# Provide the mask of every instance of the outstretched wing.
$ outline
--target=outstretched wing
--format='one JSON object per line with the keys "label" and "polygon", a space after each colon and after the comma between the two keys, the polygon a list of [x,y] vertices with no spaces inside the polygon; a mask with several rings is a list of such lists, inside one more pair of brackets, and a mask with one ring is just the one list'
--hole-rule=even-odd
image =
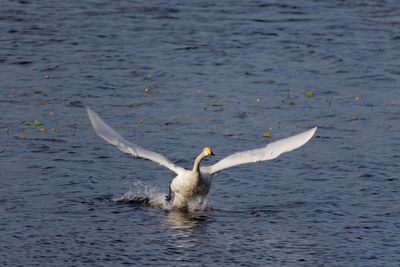
{"label": "outstretched wing", "polygon": [[205,173],[212,174],[216,173],[224,169],[243,164],[275,159],[276,158],[283,153],[291,151],[300,147],[309,141],[317,130],[317,127],[314,128],[296,135],[279,140],[268,144],[267,146],[257,149],[240,152],[233,154],[221,160],[215,164],[210,166],[205,166],[201,168],[201,171]]}
{"label": "outstretched wing", "polygon": [[181,167],[177,166],[161,154],[147,150],[141,147],[126,140],[119,134],[109,126],[93,111],[89,108],[87,108],[87,112],[92,125],[97,134],[109,143],[116,146],[117,148],[126,153],[132,154],[133,156],[142,158],[150,160],[158,163],[163,166],[164,166],[178,174],[180,172],[185,169]]}

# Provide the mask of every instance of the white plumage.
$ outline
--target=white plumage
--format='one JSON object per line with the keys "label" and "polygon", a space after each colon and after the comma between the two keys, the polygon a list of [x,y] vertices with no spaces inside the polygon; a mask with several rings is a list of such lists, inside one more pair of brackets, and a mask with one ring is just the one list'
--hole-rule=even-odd
{"label": "white plumage", "polygon": [[122,151],[131,154],[136,157],[147,159],[158,163],[176,173],[177,175],[171,182],[170,188],[175,194],[174,201],[172,207],[175,209],[186,210],[190,201],[195,198],[203,198],[208,194],[212,181],[212,175],[224,169],[243,164],[274,159],[283,153],[291,151],[300,147],[309,141],[317,130],[317,126],[299,134],[270,143],[264,147],[256,149],[235,153],[210,166],[200,166],[201,161],[206,157],[213,155],[212,149],[206,146],[195,160],[194,165],[192,170],[188,170],[176,165],[161,154],[147,150],[126,140],[119,134],[109,126],[93,111],[87,107],[87,112],[93,127],[98,135],[111,144],[114,145]]}

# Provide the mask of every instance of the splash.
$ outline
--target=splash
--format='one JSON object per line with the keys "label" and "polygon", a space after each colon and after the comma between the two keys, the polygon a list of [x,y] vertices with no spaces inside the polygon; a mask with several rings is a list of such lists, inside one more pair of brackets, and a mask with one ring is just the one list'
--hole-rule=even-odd
{"label": "splash", "polygon": [[[161,191],[160,189],[155,186],[145,184],[139,181],[135,181],[128,184],[129,190],[121,196],[111,199],[117,203],[130,203],[142,205],[152,208],[162,209],[167,211],[171,211],[173,201],[166,201],[166,192]],[[189,212],[205,212],[211,210],[211,206],[206,199],[202,199],[198,198],[200,199],[195,199],[189,203]]]}
{"label": "splash", "polygon": [[161,192],[157,187],[144,184],[139,181],[135,181],[128,184],[129,190],[121,196],[113,199],[112,200],[117,203],[132,203],[141,204],[149,207],[162,209],[166,210],[170,210],[172,203],[168,202],[165,198],[166,194],[165,192]]}

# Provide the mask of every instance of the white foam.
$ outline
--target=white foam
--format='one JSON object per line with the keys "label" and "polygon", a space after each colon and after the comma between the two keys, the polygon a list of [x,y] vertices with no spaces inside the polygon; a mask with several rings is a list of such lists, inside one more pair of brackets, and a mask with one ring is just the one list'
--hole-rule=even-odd
{"label": "white foam", "polygon": [[[129,190],[121,196],[112,199],[112,201],[120,203],[135,203],[142,204],[149,207],[161,209],[166,210],[171,210],[172,205],[173,201],[167,202],[166,197],[167,193],[161,191],[157,186],[147,185],[139,181],[135,181],[128,184]],[[211,208],[206,199],[195,199],[189,203],[189,212],[209,211]]]}

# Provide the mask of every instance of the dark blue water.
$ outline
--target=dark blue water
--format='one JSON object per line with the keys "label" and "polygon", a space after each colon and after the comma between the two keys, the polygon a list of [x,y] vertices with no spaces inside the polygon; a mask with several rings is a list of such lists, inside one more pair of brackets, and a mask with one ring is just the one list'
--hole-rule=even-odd
{"label": "dark blue water", "polygon": [[[123,265],[204,266],[398,266],[400,259],[400,96],[400,3],[396,1],[153,1],[16,1],[2,0],[0,13],[0,264],[12,266],[119,266]],[[216,176],[204,212],[189,214],[177,213],[130,200],[142,194],[156,200],[163,197],[174,174],[154,163],[133,158],[108,145],[93,132],[85,113],[85,105],[91,107],[128,139],[146,148],[160,152],[184,167],[190,167],[194,158],[204,146],[211,146],[217,155],[210,163],[237,151],[258,147],[317,125],[319,129],[315,138],[302,148],[273,161],[237,167],[222,172]],[[262,138],[263,131],[270,131],[271,138]]]}

